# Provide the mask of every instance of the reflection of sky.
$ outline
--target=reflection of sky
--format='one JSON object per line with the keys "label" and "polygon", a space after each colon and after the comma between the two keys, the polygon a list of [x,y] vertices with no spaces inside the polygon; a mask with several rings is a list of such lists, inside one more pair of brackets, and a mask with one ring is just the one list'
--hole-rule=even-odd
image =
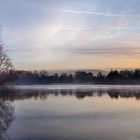
{"label": "reflection of sky", "polygon": [[140,47],[139,49],[140,42],[139,38],[140,34],[140,0],[123,0],[119,1],[109,0],[43,0],[16,0],[12,1],[8,0],[0,0],[0,17],[1,21],[0,23],[3,27],[3,38],[5,41],[6,46],[9,50],[9,54],[17,68],[30,69],[59,69],[90,68],[101,68],[124,67],[138,67],[140,64],[139,60],[140,58]]}
{"label": "reflection of sky", "polygon": [[57,140],[58,138],[64,140],[78,140],[85,139],[92,140],[96,139],[103,140],[118,140],[116,139],[123,140],[125,139],[130,140],[135,139],[140,137],[139,130],[140,126],[139,121],[140,113],[139,115],[140,102],[132,98],[130,99],[121,99],[113,100],[107,96],[97,97],[87,97],[81,100],[79,100],[72,96],[71,97],[67,96],[66,97],[58,96],[59,97],[52,96],[48,96],[47,100],[30,100],[16,101],[15,104],[15,120],[9,130],[8,133],[14,140],[27,139],[43,140],[47,139],[52,140]]}

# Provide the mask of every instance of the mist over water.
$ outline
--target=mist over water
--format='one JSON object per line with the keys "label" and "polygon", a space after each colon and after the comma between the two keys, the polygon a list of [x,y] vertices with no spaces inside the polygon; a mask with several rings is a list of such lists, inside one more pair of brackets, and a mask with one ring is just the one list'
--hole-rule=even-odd
{"label": "mist over water", "polygon": [[[136,140],[140,139],[140,100],[140,86],[109,86],[103,85],[98,86],[94,85],[55,85],[41,86],[37,86],[17,86],[4,89],[0,89],[0,104],[7,103],[8,101],[8,106],[1,111],[0,119],[2,120],[4,115],[8,114],[7,120],[5,119],[8,125],[0,134],[4,136],[3,139],[6,140],[8,139],[13,140],[59,140],[101,140]],[[9,117],[13,118],[15,119],[9,119]],[[7,111],[10,113],[5,113]],[[2,128],[2,124],[0,127]]]}

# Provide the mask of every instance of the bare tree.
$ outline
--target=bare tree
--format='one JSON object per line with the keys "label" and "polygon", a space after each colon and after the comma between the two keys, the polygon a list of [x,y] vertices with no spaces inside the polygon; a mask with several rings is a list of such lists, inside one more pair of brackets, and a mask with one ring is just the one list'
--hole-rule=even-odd
{"label": "bare tree", "polygon": [[0,38],[0,85],[4,84],[8,79],[8,76],[7,75],[9,71],[13,69],[13,66],[11,61],[7,54],[7,50],[4,50],[3,48],[3,44]]}
{"label": "bare tree", "polygon": [[1,41],[0,42],[0,74],[2,72],[6,72],[12,69],[13,67],[11,61],[8,56],[7,57],[6,51],[3,50],[3,45]]}

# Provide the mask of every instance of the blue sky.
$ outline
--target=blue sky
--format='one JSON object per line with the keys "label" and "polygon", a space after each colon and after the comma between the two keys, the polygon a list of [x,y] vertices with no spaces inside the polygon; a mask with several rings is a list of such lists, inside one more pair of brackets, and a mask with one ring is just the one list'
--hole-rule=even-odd
{"label": "blue sky", "polygon": [[110,68],[138,68],[140,64],[140,0],[11,0],[0,0],[0,24],[2,27],[2,37],[5,44],[5,48],[9,50],[8,52],[16,69],[21,69],[71,69]]}

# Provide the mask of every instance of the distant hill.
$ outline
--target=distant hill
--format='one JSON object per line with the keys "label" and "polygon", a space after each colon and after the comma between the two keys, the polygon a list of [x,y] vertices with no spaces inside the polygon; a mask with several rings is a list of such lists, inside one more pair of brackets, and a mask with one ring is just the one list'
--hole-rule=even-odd
{"label": "distant hill", "polygon": [[77,70],[48,70],[48,74],[50,74],[50,75],[55,73],[62,74],[62,73],[73,74],[77,71],[84,71],[94,73],[92,74],[96,76],[98,72],[100,72],[104,75],[107,75],[109,71],[105,70],[101,70],[91,69],[79,69]]}

